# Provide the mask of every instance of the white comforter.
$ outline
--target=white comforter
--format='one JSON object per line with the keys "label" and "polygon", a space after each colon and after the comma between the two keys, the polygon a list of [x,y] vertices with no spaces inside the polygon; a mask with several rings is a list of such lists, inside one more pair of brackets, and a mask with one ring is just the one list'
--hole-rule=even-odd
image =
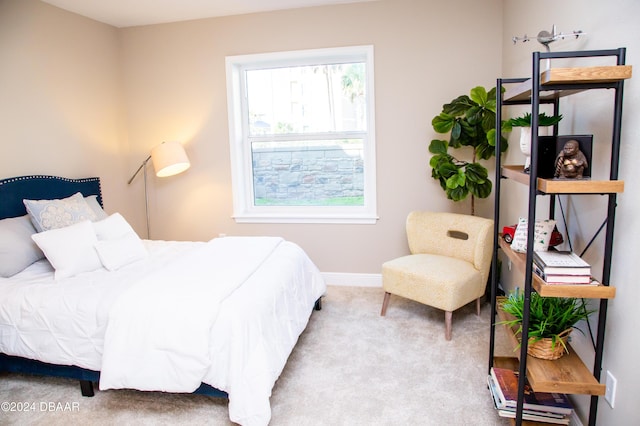
{"label": "white comforter", "polygon": [[[71,365],[102,371],[101,388],[133,387],[138,389],[189,392],[203,382],[229,393],[229,412],[231,420],[244,425],[261,425],[269,423],[271,390],[300,334],[306,326],[313,303],[325,292],[325,285],[316,267],[297,245],[279,239],[239,237],[213,240],[207,243],[146,242],[152,256],[148,262],[139,262],[115,273],[99,271],[55,282],[50,268],[43,264],[37,265],[13,278],[0,280],[3,290],[0,294],[0,352],[58,364]],[[199,278],[205,264],[208,274],[220,279],[203,280]],[[240,257],[229,257],[232,252],[240,253]],[[135,302],[134,297],[140,297],[145,303]],[[136,375],[126,369],[135,366]],[[213,273],[214,264],[223,265]],[[223,252],[226,258],[217,258]]]}

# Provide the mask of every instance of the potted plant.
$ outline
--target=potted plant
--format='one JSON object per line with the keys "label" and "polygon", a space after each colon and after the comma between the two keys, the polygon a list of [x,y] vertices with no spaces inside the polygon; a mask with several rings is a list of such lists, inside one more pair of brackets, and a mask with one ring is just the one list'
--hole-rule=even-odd
{"label": "potted plant", "polygon": [[[526,112],[523,116],[514,118],[507,120],[507,125],[511,127],[521,127],[520,140],[520,148],[522,153],[526,156],[524,168],[524,172],[528,173],[530,168],[531,144],[531,114]],[[544,113],[540,113],[538,117],[539,136],[548,135],[546,130],[542,131],[542,129],[546,129],[559,123],[562,118],[562,115],[557,115],[549,116]]]}
{"label": "potted plant", "polygon": [[[433,178],[439,181],[448,198],[454,201],[462,201],[471,193],[471,215],[475,214],[474,197],[485,198],[489,196],[492,190],[492,183],[489,179],[487,169],[476,160],[480,159],[486,160],[495,155],[495,132],[496,88],[491,89],[488,93],[482,85],[471,89],[469,96],[463,95],[456,98],[449,103],[444,105],[441,113],[432,119],[432,125],[435,132],[443,134],[450,133],[449,140],[433,139],[429,146],[429,150],[433,155],[430,160]],[[465,146],[472,148],[471,161],[462,160],[449,153],[449,148],[457,149]],[[502,153],[508,148],[506,137],[502,137],[501,149]],[[506,121],[502,121],[503,129],[508,132]]]}
{"label": "potted plant", "polygon": [[[568,298],[540,297],[538,293],[531,292],[528,336],[529,340],[528,349],[528,354],[535,357],[546,359],[558,359],[567,351],[566,343],[569,333],[574,329],[581,330],[575,327],[575,324],[582,320],[586,320],[593,311],[587,309],[584,299]],[[499,322],[508,326],[518,326],[514,331],[518,336],[522,331],[522,322],[524,307],[524,294],[519,292],[513,292],[501,303],[500,308],[514,318]]]}

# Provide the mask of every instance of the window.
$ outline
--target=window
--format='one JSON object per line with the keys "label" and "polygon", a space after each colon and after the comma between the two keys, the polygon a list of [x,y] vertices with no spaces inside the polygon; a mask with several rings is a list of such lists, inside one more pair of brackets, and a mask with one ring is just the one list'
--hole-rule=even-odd
{"label": "window", "polygon": [[232,176],[234,200],[234,218],[240,222],[320,223],[376,223],[374,102],[373,89],[373,46],[361,46],[226,57],[226,64]]}

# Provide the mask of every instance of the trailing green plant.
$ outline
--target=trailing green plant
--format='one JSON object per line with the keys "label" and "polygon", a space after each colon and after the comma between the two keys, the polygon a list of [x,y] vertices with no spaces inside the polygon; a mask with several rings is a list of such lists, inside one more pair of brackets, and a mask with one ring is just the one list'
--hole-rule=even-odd
{"label": "trailing green plant", "polygon": [[[432,170],[432,177],[438,181],[449,199],[456,201],[464,200],[470,193],[472,197],[471,213],[474,214],[474,197],[485,198],[489,196],[492,190],[492,183],[489,179],[487,169],[476,160],[488,160],[495,154],[496,87],[487,92],[481,85],[471,89],[469,96],[463,95],[456,98],[449,103],[444,105],[441,113],[432,119],[433,129],[438,133],[444,134],[449,133],[449,140],[433,139],[429,146],[429,150],[433,155],[430,160],[430,166]],[[471,161],[462,160],[449,153],[449,148],[457,149],[463,147],[472,147],[472,157]],[[508,146],[506,137],[502,136],[501,141],[501,153],[506,150]],[[511,129],[505,121],[501,123],[502,128],[505,132]]]}
{"label": "trailing green plant", "polygon": [[[588,310],[584,299],[572,298],[565,298],[543,297],[532,291],[530,299],[530,308],[528,337],[536,342],[544,338],[552,338],[552,349],[559,343],[567,350],[566,346],[560,335],[567,330],[574,329],[584,333],[574,325],[582,320],[586,320],[594,310]],[[510,326],[518,326],[516,334],[521,333],[524,308],[524,294],[516,291],[510,294],[501,306],[503,311],[515,318],[498,323]]]}
{"label": "trailing green plant", "polygon": [[[507,124],[512,127],[531,127],[531,119],[532,117],[530,113],[525,113],[523,116],[514,118],[507,120]],[[538,120],[538,125],[546,127],[555,125],[560,122],[563,117],[562,115],[557,115],[549,116],[544,113],[540,113]]]}

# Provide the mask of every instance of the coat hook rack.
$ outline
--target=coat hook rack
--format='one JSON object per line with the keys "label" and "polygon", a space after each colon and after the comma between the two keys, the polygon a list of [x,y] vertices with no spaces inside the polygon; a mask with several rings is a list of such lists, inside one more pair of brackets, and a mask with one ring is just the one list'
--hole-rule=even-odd
{"label": "coat hook rack", "polygon": [[[549,44],[559,39],[564,39],[567,37],[575,37],[576,39],[582,36],[587,34],[581,30],[577,30],[567,34],[563,33],[557,33],[556,29],[556,25],[553,25],[551,32],[545,30],[541,30],[538,34],[535,39],[544,46],[548,52],[550,51]],[[533,38],[531,38],[525,34],[524,36],[520,37],[516,36],[512,37],[513,44],[515,44],[519,41],[524,43],[529,41]]]}

